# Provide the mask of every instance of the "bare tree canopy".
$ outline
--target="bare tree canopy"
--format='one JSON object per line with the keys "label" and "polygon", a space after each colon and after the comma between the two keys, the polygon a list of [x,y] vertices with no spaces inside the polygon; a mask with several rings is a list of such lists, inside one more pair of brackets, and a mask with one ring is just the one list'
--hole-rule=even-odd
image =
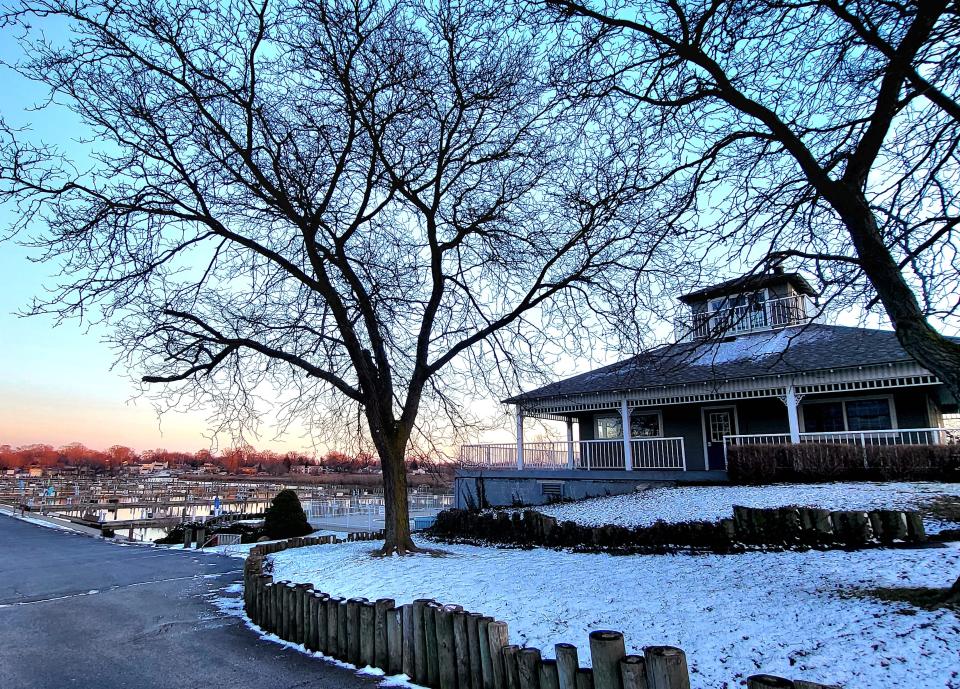
{"label": "bare tree canopy", "polygon": [[789,261],[817,270],[831,298],[883,306],[906,350],[941,379],[960,400],[960,344],[941,336],[943,325],[956,331],[960,294],[958,253],[960,106],[960,16],[956,3],[825,0],[790,2],[766,0],[628,0],[620,1],[543,0],[538,21],[552,24],[570,56],[562,76],[576,96],[616,103],[625,126],[660,144],[649,163],[661,170],[660,185],[688,201],[667,223],[700,228],[703,245],[716,257],[721,250],[758,268]]}
{"label": "bare tree canopy", "polygon": [[[27,60],[16,69],[51,89],[53,100],[73,109],[92,130],[91,159],[81,166],[29,133],[4,125],[0,145],[1,195],[21,213],[15,231],[33,233],[45,259],[63,263],[64,284],[37,311],[105,319],[114,324],[117,344],[146,382],[164,385],[170,394],[217,398],[230,415],[252,414],[261,385],[288,392],[290,413],[311,417],[319,408],[358,410],[382,463],[387,511],[385,552],[411,552],[404,455],[425,403],[442,412],[449,389],[484,381],[503,359],[532,362],[596,306],[616,301],[623,285],[637,293],[636,270],[671,265],[664,252],[665,233],[649,230],[664,209],[645,197],[630,136],[614,136],[550,87],[549,62],[536,31],[518,31],[516,17],[494,2],[344,0],[214,4],[43,0],[6,8],[5,30],[19,33]],[[48,21],[71,29],[64,41],[46,40],[39,31]]]}

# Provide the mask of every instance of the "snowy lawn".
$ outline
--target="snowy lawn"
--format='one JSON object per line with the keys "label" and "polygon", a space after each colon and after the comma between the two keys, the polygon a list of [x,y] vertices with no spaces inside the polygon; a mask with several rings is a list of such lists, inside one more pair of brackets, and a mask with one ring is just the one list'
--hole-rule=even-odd
{"label": "snowy lawn", "polygon": [[400,605],[425,596],[507,621],[512,642],[537,647],[552,657],[555,642],[576,643],[584,656],[590,629],[623,630],[629,649],[639,650],[646,645],[677,645],[687,652],[694,689],[719,689],[739,687],[746,676],[759,672],[840,684],[847,688],[960,688],[960,619],[954,610],[925,611],[860,596],[858,590],[877,587],[948,586],[960,571],[960,543],[941,548],[814,552],[749,553],[725,556],[580,554],[543,549],[521,550],[438,544],[450,553],[447,557],[372,558],[370,542],[293,549],[274,555],[274,579],[309,582],[334,595],[395,598]]}
{"label": "snowy lawn", "polygon": [[[645,526],[660,520],[671,522],[714,520],[731,517],[733,505],[761,508],[779,507],[793,505],[838,510],[915,509],[938,495],[960,496],[960,483],[899,482],[894,483],[855,483],[779,484],[760,486],[720,486],[655,488],[624,495],[592,499],[536,508],[542,513],[588,526],[604,525]],[[925,523],[929,533],[960,526],[925,515]]]}

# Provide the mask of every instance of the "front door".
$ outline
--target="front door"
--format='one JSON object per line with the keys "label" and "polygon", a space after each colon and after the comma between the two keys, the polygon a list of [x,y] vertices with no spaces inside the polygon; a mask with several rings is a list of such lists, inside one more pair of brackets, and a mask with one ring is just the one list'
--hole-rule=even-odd
{"label": "front door", "polygon": [[736,424],[735,411],[733,407],[713,407],[703,409],[704,434],[706,443],[706,452],[707,468],[711,470],[724,470],[726,466],[724,451],[724,436],[736,434]]}

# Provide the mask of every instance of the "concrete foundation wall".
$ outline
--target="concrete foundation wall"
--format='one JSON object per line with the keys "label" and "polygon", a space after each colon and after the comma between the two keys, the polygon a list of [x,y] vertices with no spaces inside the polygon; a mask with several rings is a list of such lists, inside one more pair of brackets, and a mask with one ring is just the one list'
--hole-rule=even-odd
{"label": "concrete foundation wall", "polygon": [[486,471],[458,470],[454,482],[455,507],[462,509],[493,506],[526,505],[543,505],[558,497],[565,499],[578,499],[623,494],[645,489],[686,482],[726,482],[726,473],[718,471],[643,471],[631,472],[619,471],[549,471],[535,470],[513,471]]}

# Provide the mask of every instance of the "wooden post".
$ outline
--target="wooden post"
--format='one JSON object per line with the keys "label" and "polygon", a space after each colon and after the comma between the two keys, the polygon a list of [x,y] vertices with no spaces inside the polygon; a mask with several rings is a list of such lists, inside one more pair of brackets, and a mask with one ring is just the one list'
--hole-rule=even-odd
{"label": "wooden post", "polygon": [[831,516],[835,533],[839,540],[849,544],[862,544],[870,540],[872,533],[869,518],[865,512],[855,511],[832,511]]}
{"label": "wooden post", "polygon": [[426,645],[427,675],[427,687],[439,687],[439,655],[437,631],[437,613],[442,607],[439,603],[432,601],[424,607],[424,633]]}
{"label": "wooden post", "polygon": [[360,621],[360,609],[362,604],[367,602],[366,598],[355,597],[347,600],[347,658],[350,663],[360,667],[361,656]]}
{"label": "wooden post", "polygon": [[507,623],[500,621],[491,621],[487,626],[487,632],[491,667],[492,685],[493,689],[506,689],[506,684],[503,654],[503,650],[509,643],[509,637]]}
{"label": "wooden post", "polygon": [[184,527],[184,540],[183,545],[184,549],[190,549],[193,541],[193,529],[190,527]]}
{"label": "wooden post", "polygon": [[199,527],[196,532],[197,536],[196,545],[196,549],[201,549],[206,541],[206,527]]}
{"label": "wooden post", "polygon": [[454,606],[444,606],[435,611],[437,643],[438,673],[440,689],[457,689],[458,682],[457,677],[457,664],[453,617],[456,611]]}
{"label": "wooden post", "polygon": [[309,589],[303,592],[303,644],[306,649],[312,652],[317,651],[316,642],[316,599],[314,594],[316,593],[313,589]]}
{"label": "wooden post", "polygon": [[427,599],[418,599],[413,601],[412,605],[414,654],[413,654],[415,674],[413,678],[416,684],[426,686],[428,678],[425,621],[425,608],[431,601]]}
{"label": "wooden post", "polygon": [[314,622],[316,650],[324,654],[328,654],[328,634],[327,601],[329,597],[326,593],[316,592],[314,594],[315,603],[314,610]]}
{"label": "wooden post", "polygon": [[540,689],[559,689],[559,678],[557,661],[553,659],[541,659],[540,674],[539,683]]}
{"label": "wooden post", "polygon": [[925,542],[927,538],[922,518],[919,512],[915,511],[906,511],[904,514],[907,524],[907,539],[912,542]]}
{"label": "wooden post", "polygon": [[519,651],[518,658],[518,663],[519,685],[520,689],[540,689],[541,651],[536,648],[524,648]]}
{"label": "wooden post", "polygon": [[644,648],[648,689],[690,689],[690,683],[685,654],[681,649],[667,646],[653,646]]}
{"label": "wooden post", "polygon": [[480,613],[468,613],[466,617],[467,641],[469,652],[469,669],[470,681],[469,685],[471,689],[483,689],[483,676],[482,663],[479,634],[479,621],[482,616]]}
{"label": "wooden post", "polygon": [[274,588],[274,597],[275,627],[273,633],[279,637],[284,639],[284,626],[286,617],[284,607],[284,603],[288,581],[282,581]]}
{"label": "wooden post", "polygon": [[594,689],[593,669],[587,668],[578,668],[576,675],[576,689]]}
{"label": "wooden post", "polygon": [[747,682],[747,689],[794,689],[795,685],[791,680],[786,679],[770,675],[761,674],[748,677]]}
{"label": "wooden post", "polygon": [[306,645],[307,641],[307,620],[308,618],[306,609],[308,604],[308,597],[307,592],[312,589],[312,584],[307,583],[297,584],[294,593],[295,615],[295,629],[293,642]]}
{"label": "wooden post", "polygon": [[407,604],[402,607],[401,621],[402,647],[402,672],[408,676],[411,680],[414,680],[415,674],[414,643],[414,623],[413,608],[412,604]]}
{"label": "wooden post", "polygon": [[343,599],[338,603],[338,615],[337,615],[339,654],[338,659],[345,661],[349,661],[350,650],[349,643],[349,616],[348,612],[349,604],[349,600]]}
{"label": "wooden post", "polygon": [[557,661],[560,689],[576,689],[576,675],[579,668],[579,661],[577,648],[573,644],[563,643],[559,643],[555,645],[555,653]]}
{"label": "wooden post", "polygon": [[332,657],[339,657],[340,651],[339,642],[338,617],[340,609],[340,604],[343,599],[335,596],[329,596],[325,602],[326,614],[327,638],[326,649],[324,653]]}
{"label": "wooden post", "polygon": [[622,633],[608,630],[599,630],[589,633],[589,640],[592,662],[594,684],[597,689],[622,689],[622,680],[620,668],[620,663],[626,655],[624,638]]}
{"label": "wooden post", "polygon": [[376,626],[376,604],[366,601],[359,606],[360,652],[359,658],[361,666],[374,667],[376,662],[375,649],[377,631]]}
{"label": "wooden post", "polygon": [[273,594],[273,610],[274,614],[273,633],[280,637],[283,635],[283,621],[284,617],[283,608],[283,597],[286,590],[287,581],[282,581],[274,587]]}
{"label": "wooden post", "polygon": [[479,689],[494,689],[494,676],[493,663],[491,655],[491,646],[488,631],[489,624],[494,621],[492,617],[483,616],[478,619],[477,629],[478,633],[481,670],[481,683]]}
{"label": "wooden post", "polygon": [[501,650],[503,659],[503,663],[505,684],[505,689],[520,689],[519,684],[519,672],[518,657],[520,646],[513,644],[507,644]]}
{"label": "wooden post", "polygon": [[468,637],[468,614],[461,609],[453,611],[452,617],[454,648],[454,656],[456,665],[457,685],[458,689],[471,689],[471,650]]}
{"label": "wooden post", "polygon": [[387,671],[389,663],[388,662],[389,651],[388,646],[387,623],[387,612],[395,607],[395,599],[380,598],[375,603],[375,629],[374,652],[374,666]]}
{"label": "wooden post", "polygon": [[269,575],[261,575],[258,577],[259,583],[257,601],[257,613],[258,617],[256,624],[266,631],[269,617],[269,591],[268,586],[272,588],[273,577]]}
{"label": "wooden post", "polygon": [[645,660],[643,656],[637,655],[628,655],[620,662],[621,675],[624,689],[648,689],[646,678]]}
{"label": "wooden post", "polygon": [[383,668],[388,675],[397,675],[403,671],[403,665],[402,608],[392,607],[386,611],[386,637],[387,641],[386,666]]}
{"label": "wooden post", "polygon": [[283,631],[282,638],[288,641],[292,641],[296,623],[296,606],[295,599],[296,585],[291,582],[287,582],[283,590]]}

